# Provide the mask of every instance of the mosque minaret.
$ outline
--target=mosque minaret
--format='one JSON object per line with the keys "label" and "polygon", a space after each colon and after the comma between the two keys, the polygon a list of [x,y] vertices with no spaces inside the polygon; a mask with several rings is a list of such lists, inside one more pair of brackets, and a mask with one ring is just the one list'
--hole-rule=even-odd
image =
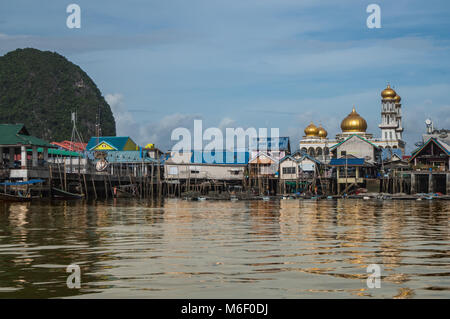
{"label": "mosque minaret", "polygon": [[389,85],[381,93],[381,124],[378,125],[381,130],[381,138],[374,138],[373,134],[367,133],[367,123],[365,119],[357,113],[355,105],[352,110],[341,122],[341,133],[338,133],[334,139],[327,138],[328,133],[320,124],[318,128],[312,121],[304,130],[305,135],[300,142],[300,150],[309,154],[321,160],[326,161],[330,159],[329,148],[353,135],[358,135],[381,148],[388,149],[400,149],[404,154],[405,143],[402,139],[403,127],[402,129],[401,98]]}

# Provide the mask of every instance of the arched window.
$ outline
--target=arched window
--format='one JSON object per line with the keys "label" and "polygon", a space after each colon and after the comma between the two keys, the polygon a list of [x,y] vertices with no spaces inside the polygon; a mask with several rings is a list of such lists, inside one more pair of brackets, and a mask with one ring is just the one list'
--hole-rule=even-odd
{"label": "arched window", "polygon": [[316,156],[322,156],[322,148],[318,147],[316,149]]}
{"label": "arched window", "polygon": [[308,153],[309,155],[314,157],[315,156],[315,152],[313,147],[311,147],[308,149]]}

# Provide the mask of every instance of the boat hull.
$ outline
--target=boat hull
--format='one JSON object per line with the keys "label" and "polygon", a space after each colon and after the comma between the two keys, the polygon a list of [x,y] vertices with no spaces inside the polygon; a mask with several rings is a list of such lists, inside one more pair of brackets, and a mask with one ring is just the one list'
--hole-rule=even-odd
{"label": "boat hull", "polygon": [[0,194],[0,201],[20,202],[27,202],[31,201],[32,198],[30,197],[25,197],[16,195],[4,194]]}

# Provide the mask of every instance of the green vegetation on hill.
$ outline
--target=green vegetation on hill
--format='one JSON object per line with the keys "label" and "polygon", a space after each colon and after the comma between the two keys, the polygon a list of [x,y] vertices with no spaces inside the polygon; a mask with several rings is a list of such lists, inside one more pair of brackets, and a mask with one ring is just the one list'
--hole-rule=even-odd
{"label": "green vegetation on hill", "polygon": [[70,139],[72,130],[71,112],[77,111],[77,127],[85,143],[90,137],[95,135],[95,126],[98,107],[100,107],[102,136],[116,136],[116,130],[115,121],[110,107],[93,81],[82,69],[57,53],[28,48],[26,49],[18,49],[0,57],[0,123],[24,123],[30,134],[49,141],[58,141]]}

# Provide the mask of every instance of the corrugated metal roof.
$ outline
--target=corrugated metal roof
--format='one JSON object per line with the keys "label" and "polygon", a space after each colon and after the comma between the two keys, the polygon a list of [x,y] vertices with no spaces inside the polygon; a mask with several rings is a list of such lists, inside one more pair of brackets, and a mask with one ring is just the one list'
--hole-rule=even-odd
{"label": "corrugated metal roof", "polygon": [[337,158],[332,158],[329,163],[330,166],[346,166],[344,165],[351,166],[359,166],[364,165],[365,161],[365,159],[363,158],[343,158],[335,159]]}
{"label": "corrugated metal roof", "polygon": [[87,143],[75,142],[64,140],[66,141],[58,142],[52,142],[50,143],[61,148],[62,149],[70,151],[82,151],[86,150]]}
{"label": "corrugated metal roof", "polygon": [[[153,162],[157,162],[157,160],[150,158],[146,153],[141,150],[136,151],[118,151],[104,152],[107,154],[106,161],[110,163],[138,163],[145,162],[149,163]],[[94,155],[96,151],[87,151],[86,153],[88,158],[93,161],[97,161]]]}
{"label": "corrugated metal roof", "polygon": [[277,144],[278,144],[278,150],[283,151],[289,151],[290,153],[290,148],[289,137],[277,137],[279,138],[271,137],[264,138],[256,137],[258,138],[253,138],[251,142],[250,143],[250,150],[265,150],[269,151],[274,149]]}
{"label": "corrugated metal roof", "polygon": [[191,163],[204,164],[247,164],[249,160],[249,152],[243,152],[219,151],[211,152],[199,151],[193,151],[191,157]]}

